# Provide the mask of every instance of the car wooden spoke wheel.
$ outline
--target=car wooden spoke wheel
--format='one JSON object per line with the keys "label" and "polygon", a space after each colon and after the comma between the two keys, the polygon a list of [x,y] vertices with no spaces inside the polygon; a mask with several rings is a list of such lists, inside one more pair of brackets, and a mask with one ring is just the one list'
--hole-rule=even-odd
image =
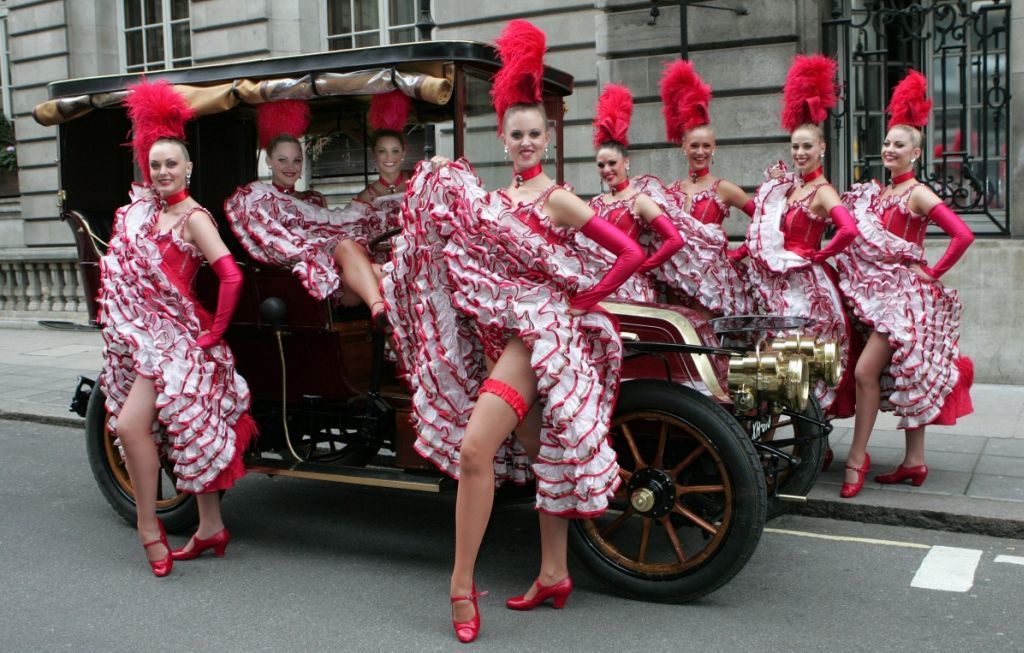
{"label": "car wooden spoke wheel", "polygon": [[[86,425],[87,451],[90,467],[103,495],[116,512],[130,524],[134,526],[136,522],[135,495],[123,458],[108,425],[104,393],[96,386],[91,393],[86,413]],[[177,491],[172,466],[165,459],[162,463],[157,489],[157,514],[169,532],[190,532],[197,525],[198,517],[194,495]]]}
{"label": "car wooden spoke wheel", "polygon": [[743,567],[759,540],[765,518],[766,501],[764,480],[754,448],[734,418],[724,409],[693,389],[662,381],[635,381],[624,384],[617,404],[610,434],[619,459],[621,484],[606,514],[594,519],[575,521],[572,536],[574,550],[592,569],[625,593],[649,600],[680,602],[696,599],[725,584]]}

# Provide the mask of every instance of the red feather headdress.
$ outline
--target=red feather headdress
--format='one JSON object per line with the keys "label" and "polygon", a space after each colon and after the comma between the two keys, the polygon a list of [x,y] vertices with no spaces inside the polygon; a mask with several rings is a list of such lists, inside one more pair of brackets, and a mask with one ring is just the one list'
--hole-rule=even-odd
{"label": "red feather headdress", "polygon": [[805,124],[819,124],[825,120],[829,110],[837,104],[837,88],[835,80],[838,64],[832,59],[822,55],[796,55],[786,78],[783,93],[782,127],[790,133]]}
{"label": "red feather headdress", "polygon": [[161,138],[169,137],[184,141],[184,124],[195,116],[195,111],[184,97],[166,80],[159,80],[152,82],[143,79],[137,84],[131,85],[124,103],[127,108],[129,118],[132,122],[132,144],[136,162],[140,169],[146,184],[152,184],[149,169],[149,152],[153,144]]}
{"label": "red feather headdress", "polygon": [[597,102],[595,119],[593,123],[594,133],[594,147],[599,148],[602,144],[610,142],[620,143],[623,147],[629,147],[628,134],[633,108],[633,96],[627,87],[614,84],[607,84]]}
{"label": "red feather headdress", "polygon": [[686,60],[680,60],[667,65],[660,81],[659,88],[663,104],[662,110],[664,115],[668,140],[676,144],[681,144],[686,132],[693,129],[710,123],[709,106],[711,98],[711,89],[695,71],[691,62]]}
{"label": "red feather headdress", "polygon": [[259,144],[260,148],[266,148],[270,141],[282,134],[286,134],[297,139],[304,135],[310,123],[310,113],[308,104],[305,100],[289,99],[263,103],[256,108]]}
{"label": "red feather headdress", "polygon": [[909,125],[918,128],[924,127],[929,121],[932,102],[927,96],[928,86],[926,78],[919,72],[914,70],[909,70],[907,74],[894,89],[886,111],[891,115],[888,125],[888,129],[900,124]]}
{"label": "red feather headdress", "polygon": [[371,102],[368,118],[371,129],[375,131],[385,130],[402,133],[412,107],[412,99],[400,90],[395,90],[390,92],[374,95]]}
{"label": "red feather headdress", "polygon": [[499,133],[501,132],[504,115],[508,108],[517,104],[540,104],[542,99],[543,67],[543,59],[546,48],[546,38],[544,32],[529,22],[521,19],[514,19],[509,22],[494,42],[503,66],[494,76],[491,91],[492,102],[497,113]]}

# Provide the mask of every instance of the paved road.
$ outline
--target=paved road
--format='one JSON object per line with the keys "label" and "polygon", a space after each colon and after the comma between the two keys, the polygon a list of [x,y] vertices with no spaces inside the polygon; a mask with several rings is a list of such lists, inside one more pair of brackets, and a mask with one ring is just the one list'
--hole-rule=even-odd
{"label": "paved road", "polygon": [[[235,538],[225,558],[178,563],[170,577],[158,580],[150,575],[134,533],[103,501],[87,468],[82,435],[74,429],[0,420],[0,637],[1,651],[437,651],[460,650],[447,623],[446,591],[452,526],[452,497],[430,498],[393,492],[382,494],[311,482],[248,476],[228,495],[224,511]],[[577,566],[577,590],[564,611],[509,612],[501,604],[504,597],[524,591],[536,567],[535,518],[528,506],[503,507],[486,547],[477,580],[492,594],[481,602],[485,629],[475,651],[664,651],[811,650],[1024,651],[1024,624],[1020,618],[1020,588],[1024,586],[1024,541],[804,518],[783,518],[772,523],[750,563],[728,586],[695,605],[658,605],[619,599]]]}

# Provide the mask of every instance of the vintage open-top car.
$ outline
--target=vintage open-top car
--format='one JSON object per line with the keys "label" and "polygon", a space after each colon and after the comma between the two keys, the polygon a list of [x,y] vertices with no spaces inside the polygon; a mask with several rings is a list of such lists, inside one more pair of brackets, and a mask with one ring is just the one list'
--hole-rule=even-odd
{"label": "vintage open-top car", "polygon": [[[427,42],[173,70],[152,76],[170,80],[199,111],[187,134],[195,167],[190,191],[212,213],[246,277],[243,295],[226,336],[253,394],[252,410],[263,433],[245,456],[250,472],[429,493],[448,491],[453,483],[414,452],[408,391],[398,380],[383,337],[374,337],[366,308],[347,309],[313,299],[289,271],[258,264],[236,240],[220,207],[236,187],[257,179],[259,156],[253,107],[264,101],[291,97],[308,99],[313,117],[310,141],[324,148],[319,169],[307,174],[318,189],[347,195],[367,182],[365,118],[369,95],[399,88],[414,98],[414,119],[409,125],[411,157],[437,152],[452,158],[467,156],[491,187],[508,173],[499,161],[487,162],[494,149],[494,114],[488,98],[490,79],[499,66],[493,47],[472,42]],[[801,321],[731,318],[715,327],[684,307],[606,301],[604,308],[618,317],[627,354],[611,432],[624,480],[611,508],[600,518],[574,521],[572,543],[578,557],[621,592],[653,600],[686,602],[724,585],[742,568],[757,545],[767,514],[782,509],[778,498],[806,493],[820,466],[828,428],[807,389],[812,379],[835,375],[835,355],[823,345],[784,335],[802,325]],[[49,86],[51,100],[36,108],[36,119],[59,127],[62,213],[75,233],[92,324],[96,324],[98,268],[116,208],[126,203],[128,187],[137,175],[124,140],[130,127],[121,102],[135,74],[55,82]],[[114,437],[108,430],[102,391],[83,378],[73,405],[84,417],[90,463],[101,491],[122,517],[134,521],[133,491]],[[545,104],[553,129],[554,173],[562,180],[564,98],[572,92],[572,77],[548,67],[544,81]],[[169,466],[161,480],[158,511],[170,531],[190,530],[196,519],[194,496],[177,492]],[[200,273],[198,293],[205,302],[215,303],[216,281],[210,273]],[[387,248],[386,233],[371,245]]]}

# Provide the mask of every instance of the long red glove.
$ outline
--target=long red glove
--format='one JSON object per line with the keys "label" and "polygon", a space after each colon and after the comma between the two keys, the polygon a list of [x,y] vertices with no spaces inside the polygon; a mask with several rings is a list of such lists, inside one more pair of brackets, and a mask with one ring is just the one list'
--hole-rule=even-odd
{"label": "long red glove", "polygon": [[644,273],[658,267],[668,259],[683,246],[684,242],[679,231],[675,226],[664,214],[656,217],[650,224],[662,239],[662,243],[658,250],[649,256],[638,269],[638,272]]}
{"label": "long red glove", "polygon": [[922,266],[925,272],[936,279],[949,270],[961,257],[974,240],[974,235],[962,220],[941,201],[928,213],[928,218],[946,232],[952,238],[945,252],[934,267]]}
{"label": "long red glove", "polygon": [[839,253],[848,247],[859,234],[856,221],[845,207],[841,205],[836,205],[829,212],[831,219],[838,228],[827,246],[821,249],[812,256],[812,261],[819,264],[832,256]]}
{"label": "long red glove", "polygon": [[617,260],[600,281],[588,290],[575,295],[570,302],[570,308],[587,311],[624,283],[644,261],[644,253],[639,244],[620,230],[595,214],[582,227],[581,232],[599,245],[617,256]]}
{"label": "long red glove", "polygon": [[755,209],[755,201],[751,198],[742,208],[741,206],[741,211],[749,217],[753,218]]}
{"label": "long red glove", "polygon": [[231,317],[240,298],[243,282],[243,276],[239,268],[230,254],[226,254],[211,264],[211,269],[217,274],[219,281],[218,303],[212,326],[208,332],[197,339],[198,346],[207,349],[219,343],[230,322]]}

